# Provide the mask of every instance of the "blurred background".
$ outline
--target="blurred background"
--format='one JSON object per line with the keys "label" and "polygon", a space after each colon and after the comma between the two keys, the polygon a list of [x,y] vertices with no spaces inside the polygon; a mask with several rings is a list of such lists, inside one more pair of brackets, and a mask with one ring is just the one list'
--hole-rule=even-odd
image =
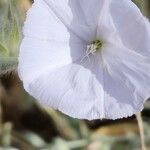
{"label": "blurred background", "polygon": [[[135,116],[130,117],[130,118],[112,121],[113,120],[98,120],[90,121],[73,119],[49,108],[45,108],[39,105],[36,100],[27,94],[24,90],[21,81],[20,81],[16,70],[19,45],[22,38],[22,27],[26,16],[26,12],[30,7],[33,2],[32,0],[0,0],[0,150],[141,150],[140,145],[140,138],[138,124]],[[147,102],[142,113],[145,136],[145,142],[148,150],[150,147],[150,103]],[[150,17],[150,0],[134,0],[145,16]]]}

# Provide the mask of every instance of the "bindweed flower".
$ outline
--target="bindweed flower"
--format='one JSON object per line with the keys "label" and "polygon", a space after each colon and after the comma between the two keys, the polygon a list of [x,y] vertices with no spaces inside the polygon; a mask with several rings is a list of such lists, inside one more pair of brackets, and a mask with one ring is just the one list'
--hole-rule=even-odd
{"label": "bindweed flower", "polygon": [[29,93],[43,104],[59,110],[72,117],[83,119],[103,119],[101,118],[115,119],[130,116],[142,110],[145,100],[149,98],[150,94],[150,23],[141,13],[134,3],[130,0],[35,0],[35,2],[28,13],[24,28],[24,38],[21,45],[19,59],[19,75],[24,85],[24,87]]}

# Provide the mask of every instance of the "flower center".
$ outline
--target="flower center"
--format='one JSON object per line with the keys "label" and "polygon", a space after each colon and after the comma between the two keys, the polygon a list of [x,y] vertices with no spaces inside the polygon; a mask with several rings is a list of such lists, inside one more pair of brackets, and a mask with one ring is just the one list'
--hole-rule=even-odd
{"label": "flower center", "polygon": [[102,42],[99,40],[94,40],[96,41],[92,41],[91,44],[87,45],[87,49],[86,53],[87,55],[92,54],[94,55],[96,51],[100,49],[102,46]]}
{"label": "flower center", "polygon": [[102,42],[99,40],[95,40],[93,41],[89,44],[87,45],[86,54],[81,60],[80,62],[81,62],[87,57],[90,61],[89,56],[90,54],[95,55],[95,54],[102,46]]}

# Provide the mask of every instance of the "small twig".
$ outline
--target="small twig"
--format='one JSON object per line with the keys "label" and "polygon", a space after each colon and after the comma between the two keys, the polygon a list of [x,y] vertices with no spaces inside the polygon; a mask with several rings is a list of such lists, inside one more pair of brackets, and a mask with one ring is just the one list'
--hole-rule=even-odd
{"label": "small twig", "polygon": [[139,130],[141,141],[141,146],[142,150],[147,150],[145,143],[145,138],[144,131],[144,127],[141,113],[137,113],[137,115],[136,115],[139,128]]}

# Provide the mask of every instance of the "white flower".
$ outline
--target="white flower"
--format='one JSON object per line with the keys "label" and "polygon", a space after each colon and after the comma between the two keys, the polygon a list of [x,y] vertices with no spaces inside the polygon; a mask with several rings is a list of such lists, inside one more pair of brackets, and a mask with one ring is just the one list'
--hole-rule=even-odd
{"label": "white flower", "polygon": [[144,102],[150,95],[150,25],[147,19],[142,15],[140,11],[131,0],[36,0],[31,9],[29,10],[25,24],[24,31],[24,38],[21,45],[19,60],[19,75],[23,82],[25,88],[30,94],[36,98],[43,104],[59,110],[73,117],[83,119],[95,119],[104,118],[115,119],[130,116],[142,110]]}

